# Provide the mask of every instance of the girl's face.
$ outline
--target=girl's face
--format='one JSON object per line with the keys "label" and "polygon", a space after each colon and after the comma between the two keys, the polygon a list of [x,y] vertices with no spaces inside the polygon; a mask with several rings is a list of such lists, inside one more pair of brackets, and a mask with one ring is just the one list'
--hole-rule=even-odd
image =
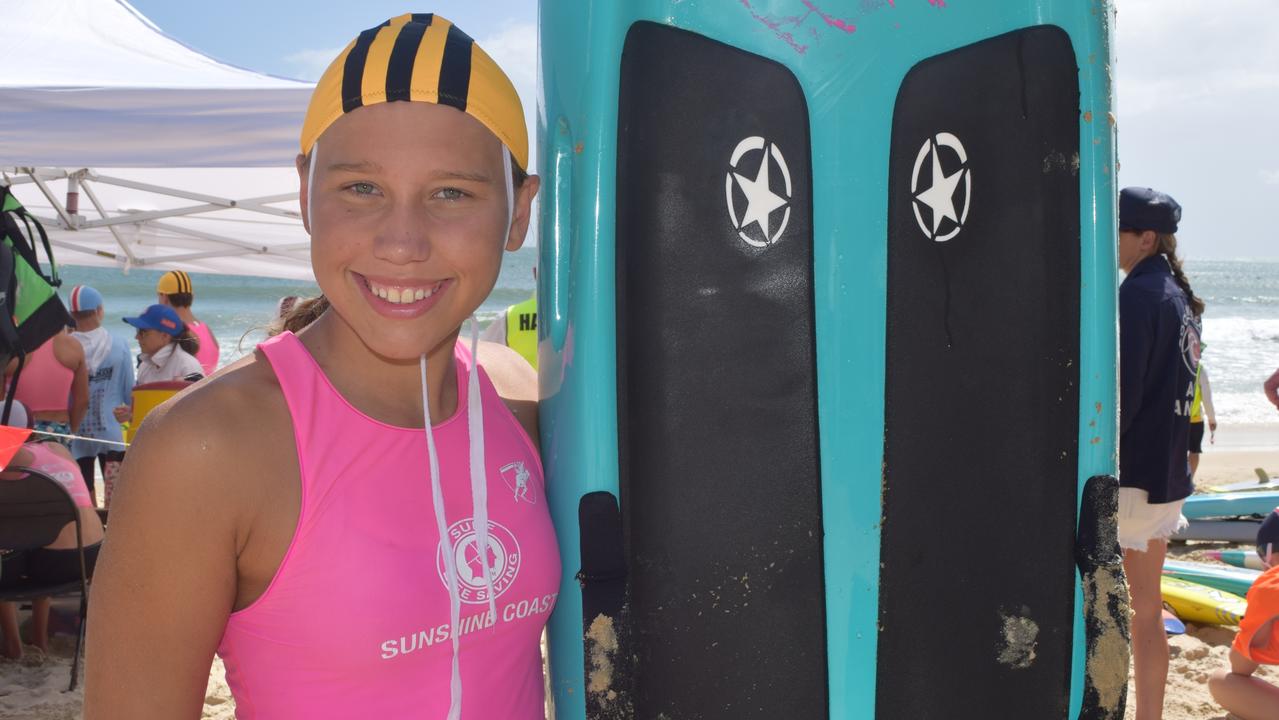
{"label": "girl's face", "polygon": [[455,109],[422,102],[379,103],[345,115],[328,128],[319,141],[312,187],[307,187],[307,158],[299,157],[303,217],[309,217],[313,268],[318,284],[341,319],[372,352],[392,360],[413,359],[454,338],[457,330],[487,296],[496,282],[503,249],[516,250],[522,244],[538,180],[531,178],[517,191],[512,226],[507,233],[507,204],[501,143],[477,120]]}
{"label": "girl's face", "polygon": [[171,336],[161,331],[150,329],[138,329],[135,336],[142,352],[146,354],[152,355],[164,347],[169,343]]}

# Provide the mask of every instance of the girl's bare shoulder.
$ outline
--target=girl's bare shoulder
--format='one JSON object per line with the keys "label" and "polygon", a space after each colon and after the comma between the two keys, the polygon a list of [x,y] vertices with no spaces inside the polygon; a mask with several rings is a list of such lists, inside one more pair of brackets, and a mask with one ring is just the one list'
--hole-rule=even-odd
{"label": "girl's bare shoulder", "polygon": [[194,384],[152,410],[143,421],[128,455],[139,455],[150,464],[181,466],[191,477],[208,476],[217,478],[217,485],[249,477],[253,472],[227,472],[227,468],[254,468],[266,456],[277,455],[282,448],[291,452],[293,447],[291,418],[277,379],[269,363],[259,351],[238,361],[211,377]]}

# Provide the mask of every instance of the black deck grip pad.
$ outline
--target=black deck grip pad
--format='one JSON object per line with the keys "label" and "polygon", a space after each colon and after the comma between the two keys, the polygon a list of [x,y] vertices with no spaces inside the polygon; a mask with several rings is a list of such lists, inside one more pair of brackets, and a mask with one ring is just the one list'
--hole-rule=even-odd
{"label": "black deck grip pad", "polygon": [[1129,599],[1123,567],[1123,558],[1117,535],[1117,521],[1119,480],[1113,476],[1093,476],[1085,485],[1081,501],[1076,547],[1076,558],[1082,582],[1086,651],[1085,680],[1079,720],[1121,720],[1125,713],[1130,658]]}
{"label": "black deck grip pad", "polygon": [[620,67],[616,232],[619,449],[621,503],[630,577],[630,613],[636,657],[634,718],[827,718],[827,675],[814,326],[809,122],[805,97],[794,75],[780,64],[686,31],[642,21],[629,30]]}
{"label": "black deck grip pad", "polygon": [[1003,35],[921,61],[903,79],[894,111],[890,149],[884,471],[877,693],[877,718],[1064,718],[1068,712],[1076,571],[1074,555],[1077,479],[1080,261],[1079,98],[1077,65],[1068,35],[1059,28],[1043,26]]}

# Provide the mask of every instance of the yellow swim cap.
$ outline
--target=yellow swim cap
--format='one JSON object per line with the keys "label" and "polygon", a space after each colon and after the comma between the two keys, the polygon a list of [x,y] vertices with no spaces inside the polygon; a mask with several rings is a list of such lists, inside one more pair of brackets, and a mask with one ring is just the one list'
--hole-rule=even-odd
{"label": "yellow swim cap", "polygon": [[528,168],[528,140],[521,101],[508,77],[474,40],[448,20],[428,12],[401,15],[360,33],[328,67],[313,92],[301,132],[301,152],[308,155],[319,136],[339,117],[362,106],[391,101],[420,101],[452,106],[476,118],[499,138],[522,170]]}
{"label": "yellow swim cap", "polygon": [[193,294],[193,287],[189,275],[182,271],[167,271],[159,280],[156,287],[157,293],[168,295],[184,293]]}

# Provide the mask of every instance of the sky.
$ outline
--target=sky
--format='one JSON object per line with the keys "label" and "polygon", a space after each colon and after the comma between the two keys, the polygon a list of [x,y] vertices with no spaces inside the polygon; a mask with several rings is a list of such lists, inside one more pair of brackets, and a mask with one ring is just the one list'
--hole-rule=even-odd
{"label": "sky", "polygon": [[[1114,44],[1120,185],[1152,186],[1171,194],[1184,206],[1179,238],[1181,253],[1191,259],[1262,258],[1279,260],[1279,223],[1273,222],[1279,202],[1279,0],[1114,0],[1117,16]],[[130,0],[135,7],[173,37],[225,62],[277,75],[313,80],[357,31],[407,10],[403,2],[366,0],[356,3],[331,3],[312,0],[221,0],[216,3],[189,3],[170,0]],[[434,0],[425,8],[449,18],[467,31],[510,73],[524,103],[532,139],[537,87],[536,0]],[[1003,0],[949,0],[955,10],[967,2],[998,2]],[[774,4],[801,6],[805,0],[774,0]],[[733,0],[719,0],[735,8]]]}

